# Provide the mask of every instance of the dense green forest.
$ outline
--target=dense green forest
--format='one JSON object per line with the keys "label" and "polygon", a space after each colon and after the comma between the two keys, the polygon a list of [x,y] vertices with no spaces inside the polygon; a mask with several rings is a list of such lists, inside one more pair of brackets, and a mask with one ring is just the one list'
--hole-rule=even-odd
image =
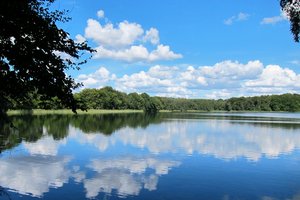
{"label": "dense green forest", "polygon": [[[85,89],[74,95],[76,100],[81,104],[81,107],[88,109],[134,109],[143,110],[147,112],[155,112],[159,110],[173,110],[185,111],[189,110],[208,111],[293,111],[291,112],[300,111],[300,95],[295,94],[270,95],[266,96],[244,97],[225,99],[227,100],[220,99],[216,100],[210,99],[190,99],[180,98],[158,97],[151,97],[145,93],[140,94],[136,93],[132,93],[128,94],[115,90],[111,87],[105,87],[101,89]],[[22,102],[13,102],[12,109],[63,109],[64,107],[58,98],[52,98],[52,100],[43,100],[43,96],[36,94],[31,94],[27,100]]]}

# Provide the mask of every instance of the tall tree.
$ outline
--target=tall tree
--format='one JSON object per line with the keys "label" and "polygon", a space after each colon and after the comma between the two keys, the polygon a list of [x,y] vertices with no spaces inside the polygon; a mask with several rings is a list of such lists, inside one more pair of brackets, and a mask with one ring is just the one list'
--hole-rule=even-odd
{"label": "tall tree", "polygon": [[299,42],[300,26],[300,0],[280,0],[280,4],[282,8],[282,11],[286,14],[289,19],[291,23],[291,31],[294,37],[294,41]]}
{"label": "tall tree", "polygon": [[69,37],[68,33],[57,26],[58,22],[66,22],[70,20],[65,15],[67,11],[50,10],[50,6],[56,0],[0,0],[0,25],[1,29],[0,34],[0,111],[4,112],[12,101],[21,101],[25,99],[29,93],[35,92],[42,95],[45,100],[57,96],[66,107],[71,108],[74,112],[76,109],[76,102],[71,91],[79,86],[71,76],[66,75],[66,70],[71,69],[79,69],[79,65],[85,63],[87,59],[81,57],[84,52],[90,52],[94,51],[85,43],[77,43]]}

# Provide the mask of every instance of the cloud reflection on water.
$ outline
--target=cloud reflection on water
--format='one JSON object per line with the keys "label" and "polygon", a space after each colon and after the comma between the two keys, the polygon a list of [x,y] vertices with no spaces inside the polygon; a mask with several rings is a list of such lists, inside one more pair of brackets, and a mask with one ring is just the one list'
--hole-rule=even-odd
{"label": "cloud reflection on water", "polygon": [[[85,188],[87,198],[94,198],[102,193],[124,197],[131,195],[137,195],[144,189],[151,191],[156,189],[160,176],[168,174],[170,169],[178,166],[181,162],[170,159],[161,159],[162,154],[200,154],[211,155],[217,158],[230,160],[244,157],[251,161],[257,161],[263,157],[275,158],[283,154],[287,154],[300,148],[300,133],[295,129],[284,129],[279,126],[264,126],[260,124],[234,123],[224,120],[170,120],[159,124],[152,124],[145,128],[135,128],[126,127],[119,130],[110,136],[97,133],[84,134],[81,130],[70,126],[68,137],[61,140],[55,140],[46,134],[39,140],[35,142],[23,142],[23,146],[31,156],[17,156],[9,158],[5,157],[0,159],[0,185],[11,190],[36,197],[40,197],[51,188],[60,188],[71,179]],[[116,147],[118,153],[113,156],[101,158],[91,158],[81,167],[77,165],[70,166],[71,157],[59,157],[59,147],[68,147],[70,141],[85,145],[91,145],[99,149],[100,155],[104,155]],[[135,148],[137,152],[143,148],[143,153],[138,156],[133,153],[122,156],[120,152],[128,147]]]}
{"label": "cloud reflection on water", "polygon": [[36,156],[32,157],[28,156],[21,156],[17,157],[2,159],[0,161],[0,184],[1,186],[17,192],[24,195],[30,195],[36,197],[41,197],[45,193],[49,191],[49,188],[57,188],[61,187],[68,182],[70,175],[70,171],[65,165],[70,162],[71,159],[68,157],[61,157],[61,158],[49,156]]}
{"label": "cloud reflection on water", "polygon": [[125,145],[129,145],[141,149],[146,149],[151,153],[157,154],[168,153],[178,153],[191,154],[195,153],[211,155],[221,159],[236,159],[240,157],[244,157],[249,160],[256,161],[265,156],[268,158],[275,158],[283,154],[287,154],[297,149],[300,149],[300,133],[293,129],[283,129],[279,127],[272,127],[249,124],[247,123],[233,124],[227,121],[217,120],[204,121],[190,120],[175,120],[156,125],[151,125],[145,129],[139,128],[134,129],[126,127],[116,132],[109,137],[99,134],[84,134],[78,129],[70,127],[70,137],[77,139],[82,144],[90,144],[98,148],[102,152],[114,147],[116,143]]}
{"label": "cloud reflection on water", "polygon": [[84,170],[77,166],[68,166],[71,160],[71,157],[64,157],[40,156],[24,156],[2,159],[0,161],[0,185],[5,188],[23,195],[29,195],[35,197],[41,197],[48,192],[50,188],[59,188],[68,183],[71,177],[77,183],[82,183],[86,191],[86,198],[95,198],[99,193],[103,193],[113,195],[114,191],[119,196],[124,197],[131,195],[138,195],[143,188],[150,191],[156,190],[158,181],[160,176],[168,174],[170,169],[179,165],[179,162],[152,157],[145,158],[133,157],[121,157],[110,159],[94,159],[85,167],[89,170]]}
{"label": "cloud reflection on water", "polygon": [[24,142],[23,144],[25,149],[27,149],[30,154],[33,155],[41,155],[54,156],[58,154],[58,151],[59,147],[66,144],[66,139],[59,140],[55,140],[51,137],[49,136],[45,136],[33,143],[31,142]]}
{"label": "cloud reflection on water", "polygon": [[149,190],[149,191],[156,190],[157,185],[159,176],[168,174],[169,170],[174,167],[178,166],[180,163],[176,161],[166,160],[156,158],[152,157],[144,158],[133,157],[129,156],[124,156],[126,157],[122,157],[111,159],[98,159],[92,160],[88,166],[92,171],[96,172],[96,176],[84,180],[84,186],[87,192],[86,196],[89,198],[95,197],[101,192],[112,194],[115,189],[117,195],[123,197],[130,195],[138,195],[143,188]]}

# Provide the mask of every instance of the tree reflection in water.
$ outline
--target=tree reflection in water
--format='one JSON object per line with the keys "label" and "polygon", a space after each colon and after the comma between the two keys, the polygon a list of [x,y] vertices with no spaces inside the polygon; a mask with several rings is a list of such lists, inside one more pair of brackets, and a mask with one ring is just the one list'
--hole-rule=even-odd
{"label": "tree reflection in water", "polygon": [[[100,133],[106,135],[110,135],[116,131],[124,127],[130,127],[135,128],[139,127],[146,128],[151,123],[160,123],[162,119],[159,114],[152,114],[152,115],[141,113],[133,113],[131,114],[115,114],[93,115],[47,115],[35,116],[31,115],[13,116],[10,118],[11,122],[4,123],[0,128],[0,153],[17,146],[23,141],[30,142],[35,142],[42,138],[44,134],[51,136],[55,140],[60,140],[68,136],[70,126],[80,129],[84,133]],[[15,127],[11,126],[12,123]]]}
{"label": "tree reflection in water", "polygon": [[[197,161],[196,166],[197,171],[218,173],[221,171],[205,166],[205,161],[211,161],[210,155],[219,160],[226,160],[226,162],[215,161],[218,163],[226,163],[224,171],[231,173],[229,161],[233,161],[233,169],[240,162],[246,161],[247,169],[251,169],[254,175],[257,169],[252,162],[263,163],[267,160],[272,160],[285,163],[286,157],[281,161],[281,155],[291,155],[295,150],[300,149],[300,120],[296,118],[294,120],[281,118],[242,116],[217,116],[205,114],[163,113],[156,115],[139,114],[78,115],[18,116],[11,117],[15,129],[8,124],[1,127],[0,141],[1,151],[12,149],[12,153],[21,148],[25,152],[9,155],[5,152],[0,155],[0,181],[2,188],[0,188],[0,197],[6,198],[7,192],[14,191],[22,195],[29,195],[33,197],[44,197],[45,193],[51,195],[53,187],[58,191],[63,191],[65,185],[71,185],[75,183],[75,188],[79,185],[85,192],[78,190],[78,194],[85,195],[86,198],[134,197],[159,190],[159,185],[178,172],[194,178],[194,174],[189,173],[189,169],[183,172],[185,159],[188,155]],[[277,174],[277,168],[283,165],[273,165],[276,169],[271,168],[272,174],[268,173],[264,174],[264,179]],[[285,176],[279,182],[284,187],[287,181],[292,182],[289,176]],[[214,186],[220,181],[226,181],[221,176],[211,180]],[[244,177],[254,184],[256,180],[250,175]],[[264,193],[264,183],[271,183],[267,181],[262,184],[261,194],[271,196],[271,194]],[[198,183],[203,177],[196,176],[194,180]],[[240,190],[247,189],[247,185],[242,185]],[[172,168],[179,168],[169,173]],[[236,176],[235,171],[230,176]],[[10,188],[6,193],[4,188]],[[242,164],[239,169],[244,169]],[[264,173],[265,168],[261,168]],[[229,199],[232,194],[228,194]]]}

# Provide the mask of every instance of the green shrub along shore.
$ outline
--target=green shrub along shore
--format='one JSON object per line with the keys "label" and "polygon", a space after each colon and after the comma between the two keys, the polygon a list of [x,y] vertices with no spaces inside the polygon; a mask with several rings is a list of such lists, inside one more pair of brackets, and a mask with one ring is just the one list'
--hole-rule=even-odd
{"label": "green shrub along shore", "polygon": [[[79,114],[90,113],[109,113],[132,112],[154,112],[162,110],[175,111],[275,111],[296,112],[300,111],[300,95],[295,94],[270,95],[250,97],[242,97],[226,99],[220,99],[216,100],[212,99],[188,99],[182,98],[156,97],[151,97],[145,93],[140,94],[136,93],[127,94],[116,90],[110,87],[105,87],[101,89],[85,89],[74,95],[80,107],[88,110],[90,112],[78,111]],[[25,102],[14,102],[8,114],[20,113],[22,111],[13,111],[15,110],[34,109],[33,114],[52,113],[67,114],[73,112],[65,109],[57,98],[53,98],[50,100],[44,100],[36,94],[32,94],[30,98]],[[43,111],[43,110],[53,110],[51,111]],[[42,110],[35,110],[36,109],[44,109]]]}

